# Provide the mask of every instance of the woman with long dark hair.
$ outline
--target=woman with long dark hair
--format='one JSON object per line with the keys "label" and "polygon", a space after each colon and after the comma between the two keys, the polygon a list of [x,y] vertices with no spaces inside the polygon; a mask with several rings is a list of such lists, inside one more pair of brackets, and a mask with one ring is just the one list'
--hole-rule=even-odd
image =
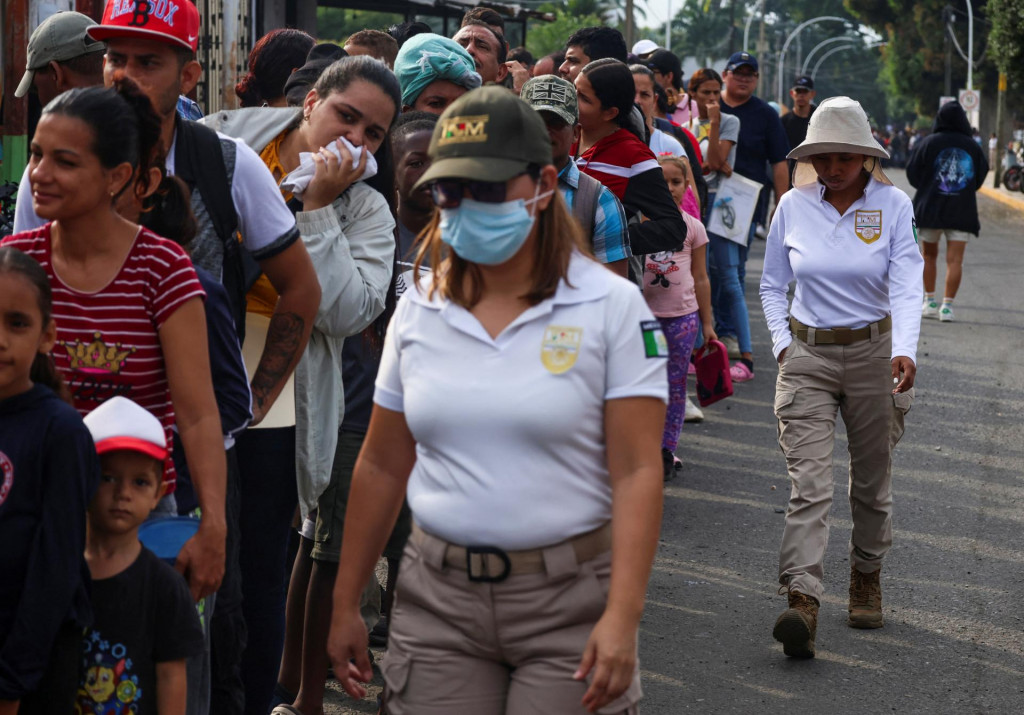
{"label": "woman with long dark hair", "polygon": [[[385,64],[367,56],[342,58],[326,68],[309,91],[301,107],[244,109],[215,115],[206,123],[219,131],[242,139],[259,154],[278,180],[289,186],[306,154],[307,184],[282,192],[296,216],[297,226],[318,273],[322,295],[311,342],[296,370],[294,380],[265,421],[239,438],[240,473],[264,476],[257,486],[242,488],[241,549],[244,607],[250,637],[242,666],[247,686],[247,711],[265,713],[272,698],[285,638],[286,572],[291,523],[297,502],[303,517],[311,513],[330,484],[344,404],[341,355],[345,338],[363,332],[384,311],[394,265],[393,180],[388,133],[402,106],[398,81]],[[259,337],[277,300],[269,281],[261,277],[250,290],[245,351],[260,354]],[[327,662],[305,681],[309,712],[319,711]],[[313,566],[309,589],[329,594],[334,569]],[[377,167],[373,187],[364,179],[367,166]],[[310,552],[314,533],[307,533],[301,550]],[[318,603],[305,612],[314,619],[323,612]],[[323,637],[324,626],[309,638]]]}
{"label": "woman with long dark hair", "polygon": [[260,38],[249,53],[247,65],[249,70],[236,85],[234,89],[242,107],[258,107],[262,106],[279,107],[287,106],[285,86],[291,75],[305,64],[307,55],[317,42],[312,36],[301,30],[290,28],[279,28],[269,32]]}
{"label": "woman with long dark hair", "polygon": [[579,106],[579,119],[582,130],[580,140],[574,150],[580,170],[596,179],[609,188],[621,200],[629,222],[629,236],[633,256],[681,249],[686,235],[686,227],[672,198],[657,159],[645,141],[643,126],[633,127],[630,122],[636,92],[632,74],[627,66],[617,60],[607,58],[592,62],[585,66],[575,80]]}

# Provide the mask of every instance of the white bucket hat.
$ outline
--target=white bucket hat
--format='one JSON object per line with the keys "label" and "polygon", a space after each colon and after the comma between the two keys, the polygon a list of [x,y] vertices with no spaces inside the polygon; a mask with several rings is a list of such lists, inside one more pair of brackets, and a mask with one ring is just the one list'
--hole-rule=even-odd
{"label": "white bucket hat", "polygon": [[810,161],[810,156],[826,153],[845,153],[862,154],[866,156],[864,167],[877,181],[889,185],[893,184],[882,170],[880,159],[889,158],[889,154],[873,137],[867,116],[859,102],[844,96],[828,98],[819,105],[811,116],[805,140],[788,154],[788,158],[798,161],[793,181],[795,187],[817,182],[817,175]]}

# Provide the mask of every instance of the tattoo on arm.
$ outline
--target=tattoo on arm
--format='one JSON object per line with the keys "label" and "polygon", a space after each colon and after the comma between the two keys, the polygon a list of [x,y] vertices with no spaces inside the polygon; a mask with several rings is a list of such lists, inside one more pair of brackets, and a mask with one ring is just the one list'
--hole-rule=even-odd
{"label": "tattoo on arm", "polygon": [[294,313],[275,313],[270,321],[266,343],[259,365],[252,379],[251,387],[254,400],[261,410],[266,407],[265,403],[270,398],[278,384],[286,380],[290,368],[297,357],[305,330],[305,323],[302,317]]}

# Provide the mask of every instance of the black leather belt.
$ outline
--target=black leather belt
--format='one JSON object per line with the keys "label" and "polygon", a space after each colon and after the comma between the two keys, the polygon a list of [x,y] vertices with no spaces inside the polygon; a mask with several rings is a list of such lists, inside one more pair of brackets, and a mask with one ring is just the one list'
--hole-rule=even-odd
{"label": "black leather belt", "polygon": [[789,320],[791,331],[796,338],[810,345],[848,345],[872,338],[872,331],[877,335],[887,333],[891,330],[892,324],[891,316],[887,316],[881,320],[858,329],[842,328],[818,329],[805,325],[791,316]]}

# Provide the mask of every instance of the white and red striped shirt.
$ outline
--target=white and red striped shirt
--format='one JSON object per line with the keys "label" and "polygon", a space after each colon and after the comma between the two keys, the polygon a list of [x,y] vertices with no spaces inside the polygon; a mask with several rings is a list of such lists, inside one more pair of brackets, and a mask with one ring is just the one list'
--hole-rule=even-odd
{"label": "white and red striped shirt", "polygon": [[[170,396],[159,332],[165,321],[189,299],[206,298],[190,259],[179,245],[141,228],[119,272],[106,287],[90,294],[66,286],[52,265],[50,223],[40,228],[6,237],[1,244],[16,248],[36,259],[48,274],[53,295],[53,310],[57,328],[57,342],[52,352],[56,367],[69,388],[76,408],[84,416],[113,396],[120,395],[131,399],[161,420],[170,447],[175,416]],[[169,458],[164,469],[164,480],[170,492],[174,489],[175,473]]]}

